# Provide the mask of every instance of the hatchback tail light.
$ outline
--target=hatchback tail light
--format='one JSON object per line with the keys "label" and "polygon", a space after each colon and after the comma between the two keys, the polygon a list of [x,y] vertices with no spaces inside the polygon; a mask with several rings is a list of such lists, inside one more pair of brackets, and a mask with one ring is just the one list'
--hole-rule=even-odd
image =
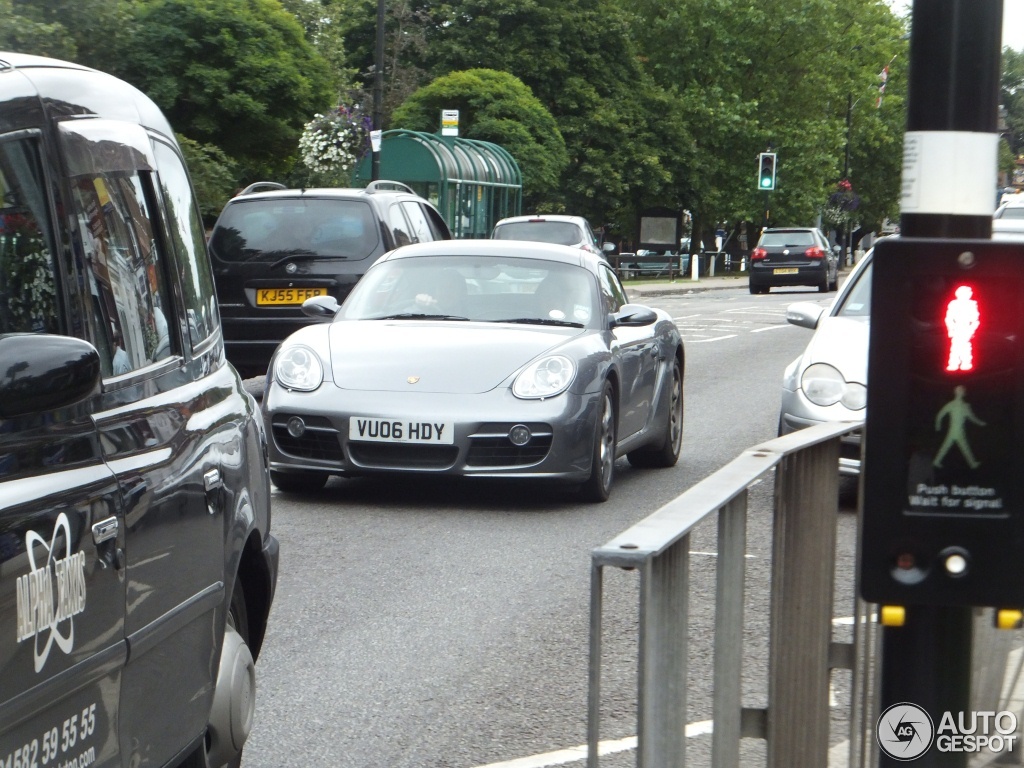
{"label": "hatchback tail light", "polygon": [[760,260],[764,259],[767,255],[766,249],[759,247],[753,249],[750,257],[752,261],[755,260]]}
{"label": "hatchback tail light", "polygon": [[805,256],[812,259],[821,259],[825,257],[825,252],[823,248],[819,246],[813,246],[805,251]]}

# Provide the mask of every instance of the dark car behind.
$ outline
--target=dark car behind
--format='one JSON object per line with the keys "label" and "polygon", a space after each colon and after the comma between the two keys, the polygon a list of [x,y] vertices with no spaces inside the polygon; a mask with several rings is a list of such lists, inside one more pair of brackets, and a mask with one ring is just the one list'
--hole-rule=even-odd
{"label": "dark car behind", "polygon": [[264,374],[275,349],[289,334],[312,321],[301,312],[301,303],[312,296],[329,295],[341,302],[359,279],[380,256],[400,245],[451,238],[449,229],[434,206],[397,182],[377,181],[362,189],[278,189],[243,193],[230,200],[221,213],[210,236],[210,248],[223,324],[227,357],[245,378]]}
{"label": "dark car behind", "polygon": [[833,248],[822,232],[816,228],[771,228],[764,230],[750,257],[749,288],[751,294],[767,293],[771,287],[807,286],[817,287],[820,292],[835,291],[838,286],[838,247]]}

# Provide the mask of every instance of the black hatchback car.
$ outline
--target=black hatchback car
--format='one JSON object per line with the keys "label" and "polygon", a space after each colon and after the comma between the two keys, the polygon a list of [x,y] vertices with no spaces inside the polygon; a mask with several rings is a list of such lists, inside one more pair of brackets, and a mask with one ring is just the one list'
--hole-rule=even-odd
{"label": "black hatchback car", "polygon": [[372,182],[365,188],[287,189],[277,183],[263,182],[251,186],[225,204],[210,236],[210,247],[228,359],[245,378],[265,374],[276,347],[290,334],[313,321],[301,312],[302,302],[313,296],[330,295],[340,303],[365,272],[384,253],[402,245],[451,238],[450,230],[435,207],[402,183],[382,180]]}
{"label": "black hatchback car", "polygon": [[751,294],[767,293],[774,286],[806,286],[817,287],[820,292],[835,291],[838,285],[839,246],[832,247],[823,233],[818,228],[771,228],[763,230],[757,245],[750,254],[749,289]]}

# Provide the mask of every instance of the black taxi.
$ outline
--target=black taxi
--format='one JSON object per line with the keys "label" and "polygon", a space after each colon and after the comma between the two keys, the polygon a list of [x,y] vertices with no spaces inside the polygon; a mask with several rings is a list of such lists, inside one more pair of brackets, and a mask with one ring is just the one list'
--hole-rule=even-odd
{"label": "black taxi", "polygon": [[211,267],[189,177],[171,127],[154,103],[135,88],[106,74],[52,59],[0,52],[0,618],[0,767],[9,768],[60,766],[237,766],[254,715],[254,660],[261,646],[277,579],[278,545],[271,533],[266,444],[254,402],[226,359]]}

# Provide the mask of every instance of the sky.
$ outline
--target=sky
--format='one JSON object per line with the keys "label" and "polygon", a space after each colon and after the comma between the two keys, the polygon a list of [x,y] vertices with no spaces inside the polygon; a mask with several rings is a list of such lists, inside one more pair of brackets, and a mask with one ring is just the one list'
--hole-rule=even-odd
{"label": "sky", "polygon": [[[1004,13],[1002,27],[1002,45],[1010,47],[1018,51],[1024,51],[1024,0],[1003,0]],[[898,13],[903,14],[911,7],[912,3],[908,0],[888,0],[891,7]]]}

